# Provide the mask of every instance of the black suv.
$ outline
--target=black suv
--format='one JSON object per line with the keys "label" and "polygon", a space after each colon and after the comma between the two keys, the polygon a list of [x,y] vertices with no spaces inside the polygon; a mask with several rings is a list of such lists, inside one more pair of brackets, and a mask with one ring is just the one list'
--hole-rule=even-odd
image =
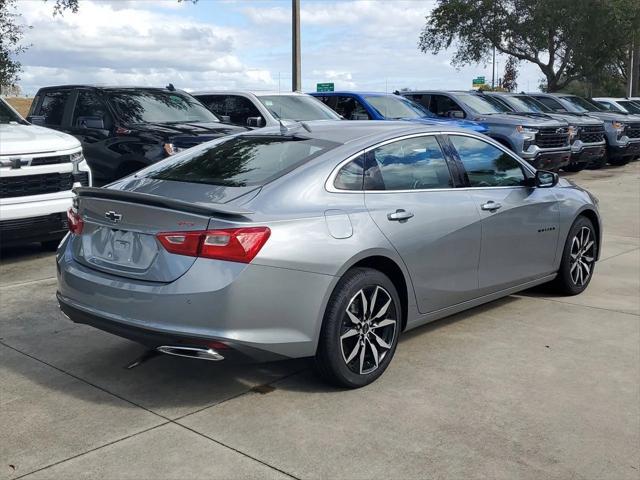
{"label": "black suv", "polygon": [[141,169],[179,151],[216,138],[247,130],[242,127],[222,124],[220,119],[187,93],[176,89],[171,85],[165,88],[88,86],[83,84],[40,88],[34,100],[28,118],[31,122],[68,133],[79,139],[82,144],[84,155],[93,172],[94,184],[103,185]]}

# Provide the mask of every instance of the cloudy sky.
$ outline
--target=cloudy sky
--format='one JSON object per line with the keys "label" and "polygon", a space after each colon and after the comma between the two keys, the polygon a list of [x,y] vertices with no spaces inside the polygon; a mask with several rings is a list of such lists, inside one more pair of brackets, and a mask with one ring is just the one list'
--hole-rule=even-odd
{"label": "cloudy sky", "polygon": [[[171,82],[177,87],[189,90],[210,89],[232,89],[287,90],[291,89],[291,2],[287,0],[200,0],[195,4],[173,0],[80,0],[80,12],[52,17],[52,3],[39,0],[19,0],[18,7],[24,22],[33,27],[25,34],[24,43],[32,46],[20,58],[24,67],[20,85],[25,93],[34,93],[40,86],[68,83],[90,83],[163,86]],[[301,0],[302,72],[304,91],[315,90],[317,82],[334,82],[337,89],[391,91],[405,87],[463,89],[470,88],[473,76],[484,75],[490,82],[492,65],[478,65],[457,70],[450,66],[451,51],[436,55],[419,53],[416,42],[425,19],[436,0],[353,0],[331,1]],[[521,64],[518,82],[521,89],[536,89],[541,76],[535,66]],[[499,73],[502,74],[505,58],[499,58]]]}

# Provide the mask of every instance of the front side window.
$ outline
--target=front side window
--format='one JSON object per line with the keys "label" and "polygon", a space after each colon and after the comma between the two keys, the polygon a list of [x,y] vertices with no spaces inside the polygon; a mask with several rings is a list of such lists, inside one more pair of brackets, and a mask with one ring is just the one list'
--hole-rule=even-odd
{"label": "front side window", "polygon": [[367,155],[367,160],[364,175],[364,190],[413,190],[443,188],[452,188],[453,184],[447,163],[435,136],[422,136],[396,141],[371,150]]}
{"label": "front side window", "polygon": [[110,120],[110,116],[105,105],[97,96],[94,92],[85,90],[80,92],[77,99],[73,117],[73,125],[76,127],[80,127],[87,126],[88,120],[93,119],[103,120],[104,128],[109,128]]}
{"label": "front side window", "polygon": [[61,126],[66,102],[70,93],[69,89],[64,91],[54,92],[46,92],[43,96],[42,103],[40,109],[40,115],[44,116],[46,125]]}
{"label": "front side window", "polygon": [[533,97],[537,100],[552,110],[558,112],[566,112],[568,111],[561,103],[554,99],[549,97]]}
{"label": "front side window", "polygon": [[431,99],[431,109],[436,115],[444,117],[449,116],[449,112],[456,111],[462,111],[462,108],[454,101],[450,98],[446,96],[442,95],[433,95]]}
{"label": "front side window", "polygon": [[219,122],[218,118],[194,98],[179,92],[172,92],[160,90],[132,89],[115,89],[107,91],[109,101],[124,122],[134,124],[154,123],[171,124],[201,122],[205,123],[212,122]]}
{"label": "front side window", "polygon": [[464,136],[450,135],[450,140],[455,148],[464,167],[471,187],[525,186],[525,176],[521,165],[511,156],[497,147],[477,138]]}
{"label": "front side window", "polygon": [[187,152],[160,164],[155,168],[139,175],[155,179],[236,187],[262,185],[294,169],[312,159],[339,145],[331,141],[290,136],[258,135],[242,135],[214,144],[204,150],[197,150],[191,154]]}
{"label": "front side window", "polygon": [[220,116],[229,116],[231,123],[239,125],[246,126],[248,117],[261,117],[260,112],[250,100],[244,97],[236,95],[210,95],[208,96],[199,96],[198,99],[212,111]]}
{"label": "front side window", "polygon": [[340,118],[336,113],[319,100],[313,97],[304,95],[262,95],[258,97],[260,101],[276,119],[300,121],[325,120],[339,120]]}
{"label": "front side window", "polygon": [[337,100],[335,108],[336,112],[348,120],[370,120],[371,118],[363,105],[355,97],[341,96],[336,98]]}

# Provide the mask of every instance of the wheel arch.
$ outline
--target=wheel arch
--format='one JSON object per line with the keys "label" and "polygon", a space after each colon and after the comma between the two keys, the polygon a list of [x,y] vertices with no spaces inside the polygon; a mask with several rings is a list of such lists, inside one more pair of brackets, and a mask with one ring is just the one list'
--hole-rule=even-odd
{"label": "wheel arch", "polygon": [[405,329],[407,324],[410,295],[409,289],[412,288],[408,275],[398,262],[388,256],[377,253],[355,260],[351,263],[341,272],[340,277],[353,268],[369,268],[377,270],[381,272],[387,276],[395,286],[400,298],[402,315],[402,319],[401,332]]}
{"label": "wheel arch", "polygon": [[590,208],[586,208],[581,210],[576,217],[576,219],[582,216],[586,217],[591,221],[594,226],[597,239],[598,239],[597,260],[601,259],[600,258],[602,248],[602,232],[600,218],[596,211]]}

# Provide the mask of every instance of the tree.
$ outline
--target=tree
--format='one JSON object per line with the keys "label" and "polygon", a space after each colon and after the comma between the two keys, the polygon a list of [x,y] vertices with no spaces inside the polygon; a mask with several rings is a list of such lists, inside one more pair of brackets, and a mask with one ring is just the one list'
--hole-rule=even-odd
{"label": "tree", "polygon": [[21,63],[14,58],[26,50],[27,46],[21,44],[24,32],[28,27],[21,25],[19,20],[21,16],[19,13],[14,13],[16,10],[16,0],[0,0],[0,86],[11,86],[17,83],[21,69]]}
{"label": "tree", "polygon": [[516,90],[518,85],[516,81],[518,76],[517,66],[519,62],[515,57],[509,57],[505,65],[502,82],[501,86],[507,91],[512,92]]}
{"label": "tree", "polygon": [[548,91],[558,91],[575,80],[592,77],[614,62],[621,49],[627,49],[633,32],[640,23],[640,2],[636,0],[583,0],[577,4],[574,0],[438,0],[438,5],[426,19],[426,23],[419,39],[420,51],[437,53],[454,45],[457,49],[452,62],[455,66],[486,62],[493,48],[518,60],[534,63],[538,66],[545,77]]}

